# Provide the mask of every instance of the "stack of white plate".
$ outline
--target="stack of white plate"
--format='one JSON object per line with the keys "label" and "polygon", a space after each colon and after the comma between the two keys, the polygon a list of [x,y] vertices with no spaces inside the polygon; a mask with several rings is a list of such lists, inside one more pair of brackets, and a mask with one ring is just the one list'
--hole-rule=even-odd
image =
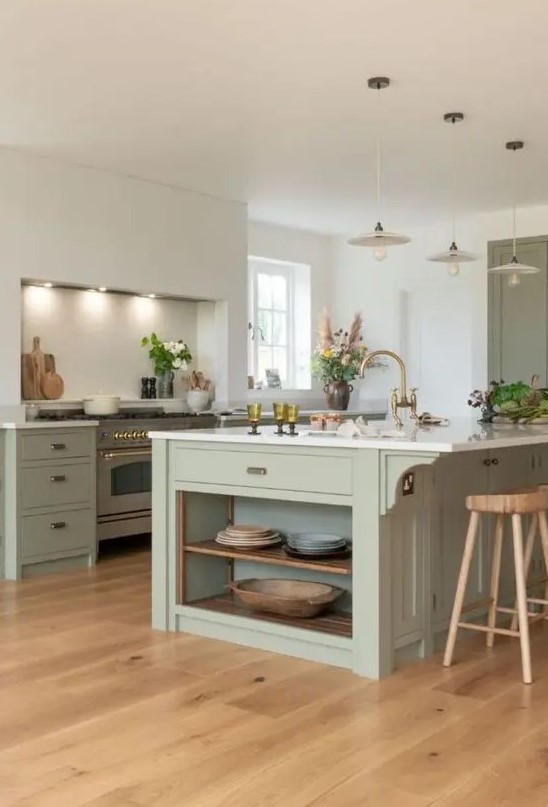
{"label": "stack of white plate", "polygon": [[288,554],[301,555],[307,557],[335,557],[348,553],[348,547],[345,539],[337,535],[318,533],[295,533],[288,536],[287,542]]}
{"label": "stack of white plate", "polygon": [[257,549],[269,547],[281,543],[280,535],[268,528],[256,525],[244,525],[228,525],[225,530],[220,531],[217,535],[216,542],[222,545],[240,549]]}

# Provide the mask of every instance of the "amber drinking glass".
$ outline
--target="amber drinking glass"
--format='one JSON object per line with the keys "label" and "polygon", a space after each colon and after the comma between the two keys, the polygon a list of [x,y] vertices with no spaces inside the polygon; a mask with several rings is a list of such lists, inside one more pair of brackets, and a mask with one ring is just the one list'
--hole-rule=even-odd
{"label": "amber drinking glass", "polygon": [[290,436],[294,436],[298,433],[295,430],[296,423],[298,422],[299,414],[299,406],[294,404],[287,405],[287,411],[286,420],[289,426],[289,432]]}
{"label": "amber drinking glass", "polygon": [[247,410],[248,420],[251,425],[251,431],[248,433],[254,435],[261,434],[258,431],[258,423],[260,422],[262,410],[262,404],[247,404]]}
{"label": "amber drinking glass", "polygon": [[274,417],[276,421],[277,425],[277,429],[276,433],[278,436],[282,436],[287,433],[283,429],[283,425],[287,420],[288,405],[285,403],[274,403],[273,406]]}

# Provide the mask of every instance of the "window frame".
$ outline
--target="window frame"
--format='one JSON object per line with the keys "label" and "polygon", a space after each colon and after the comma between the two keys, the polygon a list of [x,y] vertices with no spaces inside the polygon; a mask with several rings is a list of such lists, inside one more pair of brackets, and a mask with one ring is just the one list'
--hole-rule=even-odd
{"label": "window frame", "polygon": [[[295,334],[295,264],[287,262],[249,255],[248,259],[249,301],[250,323],[254,332],[249,344],[248,357],[248,366],[253,368],[252,376],[256,374],[259,363],[258,353],[261,343],[257,335],[258,311],[262,310],[286,314],[286,345],[274,345],[269,341],[270,348],[285,349],[286,355],[287,378],[282,381],[282,389],[296,389]],[[286,281],[286,300],[287,306],[285,310],[273,308],[267,309],[259,306],[258,297],[258,274],[284,277]]]}

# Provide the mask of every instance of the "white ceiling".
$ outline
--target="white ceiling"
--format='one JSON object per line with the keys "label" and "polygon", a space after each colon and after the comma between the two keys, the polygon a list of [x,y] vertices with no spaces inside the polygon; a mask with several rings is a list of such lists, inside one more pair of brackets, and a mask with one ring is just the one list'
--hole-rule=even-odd
{"label": "white ceiling", "polygon": [[[379,99],[385,130],[383,146],[385,156],[384,225],[389,230],[398,222],[422,222],[447,208],[451,145],[458,149],[457,193],[461,210],[496,209],[510,204],[514,190],[521,205],[548,202],[548,106],[546,96],[548,73],[548,2],[542,0],[182,0],[0,0],[0,144],[250,203],[250,217],[329,233],[369,229],[375,222],[373,177],[376,94],[365,87],[368,75],[389,75],[394,83]],[[463,111],[468,119],[453,130],[441,121],[444,111]],[[514,157],[504,149],[505,140],[525,139],[527,150]]]}

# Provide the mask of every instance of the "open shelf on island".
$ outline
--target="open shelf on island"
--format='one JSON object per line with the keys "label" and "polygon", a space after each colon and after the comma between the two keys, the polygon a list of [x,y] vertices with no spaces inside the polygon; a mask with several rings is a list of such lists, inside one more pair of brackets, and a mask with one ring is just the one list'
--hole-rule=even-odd
{"label": "open shelf on island", "polygon": [[344,575],[352,575],[352,559],[304,560],[288,557],[280,546],[270,548],[249,550],[238,549],[222,546],[214,540],[208,540],[195,543],[184,544],[184,552],[207,555],[258,562],[274,565],[290,566],[294,568],[298,568]]}
{"label": "open shelf on island", "polygon": [[301,618],[289,617],[246,609],[235,602],[230,593],[214,596],[185,603],[188,606],[216,612],[286,625],[293,627],[320,632],[347,638],[352,638],[352,615],[348,613],[331,611],[316,617],[308,618]]}

